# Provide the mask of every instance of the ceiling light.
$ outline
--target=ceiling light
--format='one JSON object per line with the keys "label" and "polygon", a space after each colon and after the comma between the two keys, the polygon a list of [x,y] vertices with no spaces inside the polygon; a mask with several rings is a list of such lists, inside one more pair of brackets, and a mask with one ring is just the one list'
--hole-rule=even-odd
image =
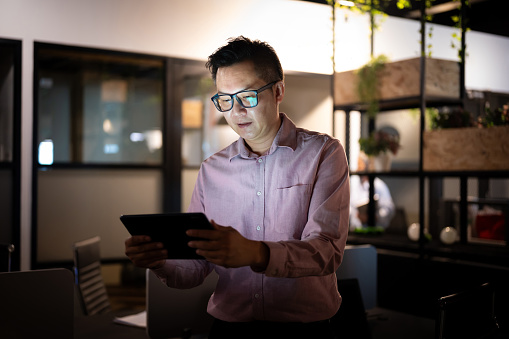
{"label": "ceiling light", "polygon": [[340,0],[339,2],[338,0],[338,4],[344,6],[353,7],[355,5],[353,1],[344,0]]}

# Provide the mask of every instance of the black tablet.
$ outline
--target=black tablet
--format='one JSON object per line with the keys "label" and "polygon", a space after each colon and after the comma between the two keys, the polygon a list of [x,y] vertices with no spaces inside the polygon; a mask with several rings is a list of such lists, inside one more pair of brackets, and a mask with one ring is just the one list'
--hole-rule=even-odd
{"label": "black tablet", "polygon": [[168,214],[149,214],[127,215],[121,215],[120,219],[131,235],[149,235],[153,241],[163,243],[168,252],[168,259],[204,259],[195,253],[195,250],[187,245],[193,238],[186,235],[186,230],[191,229],[213,229],[212,225],[203,213],[172,213]]}

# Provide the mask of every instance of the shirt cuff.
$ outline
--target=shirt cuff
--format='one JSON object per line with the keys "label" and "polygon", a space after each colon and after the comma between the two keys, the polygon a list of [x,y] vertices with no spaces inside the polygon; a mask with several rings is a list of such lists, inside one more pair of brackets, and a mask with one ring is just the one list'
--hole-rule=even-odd
{"label": "shirt cuff", "polygon": [[253,271],[259,273],[263,273],[267,276],[276,277],[282,277],[284,270],[284,260],[279,260],[276,258],[284,258],[286,255],[286,250],[285,246],[278,242],[263,241],[264,245],[265,243],[269,249],[269,261],[265,270],[262,272],[257,271],[253,269]]}

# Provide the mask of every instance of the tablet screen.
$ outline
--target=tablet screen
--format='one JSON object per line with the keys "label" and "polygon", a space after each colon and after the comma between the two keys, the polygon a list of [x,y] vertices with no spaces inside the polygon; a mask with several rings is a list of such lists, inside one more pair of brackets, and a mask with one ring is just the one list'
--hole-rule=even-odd
{"label": "tablet screen", "polygon": [[168,259],[204,259],[195,253],[195,249],[189,247],[187,244],[192,238],[186,235],[186,230],[191,229],[214,229],[209,221],[203,213],[172,213],[168,214],[149,214],[127,215],[121,215],[120,219],[131,235],[149,235],[153,241],[163,243],[168,252]]}

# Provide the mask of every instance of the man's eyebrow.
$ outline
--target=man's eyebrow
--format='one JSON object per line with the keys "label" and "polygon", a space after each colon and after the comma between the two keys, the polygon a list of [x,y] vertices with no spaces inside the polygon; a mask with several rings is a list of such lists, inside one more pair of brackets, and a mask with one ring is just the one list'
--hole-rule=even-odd
{"label": "man's eyebrow", "polygon": [[218,94],[233,95],[239,93],[243,91],[250,90],[256,90],[250,87],[254,87],[251,85],[251,86],[247,86],[247,87],[234,93],[229,93],[218,91],[217,92]]}

